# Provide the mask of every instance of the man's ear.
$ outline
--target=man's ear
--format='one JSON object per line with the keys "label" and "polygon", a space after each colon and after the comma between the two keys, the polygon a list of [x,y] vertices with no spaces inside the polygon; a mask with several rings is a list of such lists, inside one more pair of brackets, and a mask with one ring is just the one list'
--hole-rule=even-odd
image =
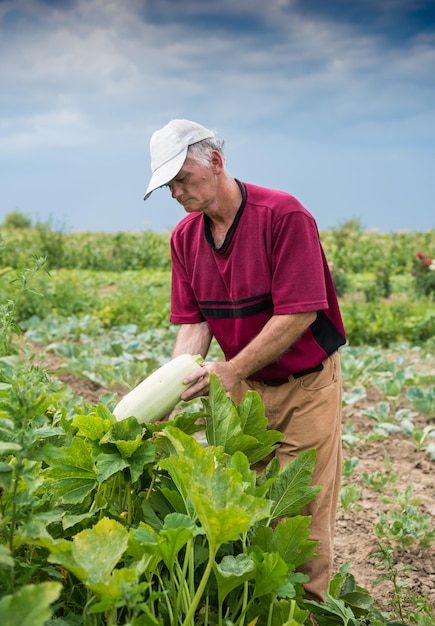
{"label": "man's ear", "polygon": [[211,161],[210,159],[211,167],[213,173],[218,174],[222,172],[224,168],[224,163],[222,155],[218,151],[214,150],[211,153]]}

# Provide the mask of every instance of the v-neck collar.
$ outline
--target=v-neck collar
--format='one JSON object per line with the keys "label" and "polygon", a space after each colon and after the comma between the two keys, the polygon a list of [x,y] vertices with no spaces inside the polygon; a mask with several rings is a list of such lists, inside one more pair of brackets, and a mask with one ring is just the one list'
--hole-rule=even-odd
{"label": "v-neck collar", "polygon": [[216,247],[213,238],[211,228],[211,219],[205,214],[203,214],[204,222],[204,235],[208,243],[216,253],[223,254],[227,251],[231,243],[243,212],[246,205],[247,192],[244,184],[237,179],[235,179],[238,186],[241,192],[242,198],[241,203],[232,223],[226,234],[223,244],[219,247]]}

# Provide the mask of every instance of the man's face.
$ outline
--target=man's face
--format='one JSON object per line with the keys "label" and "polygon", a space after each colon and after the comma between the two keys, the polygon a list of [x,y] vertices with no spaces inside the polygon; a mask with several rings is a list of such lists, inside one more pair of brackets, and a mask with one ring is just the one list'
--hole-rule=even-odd
{"label": "man's face", "polygon": [[212,205],[216,198],[217,177],[216,176],[216,164],[213,159],[208,165],[203,165],[188,155],[181,169],[178,173],[167,185],[171,192],[172,197],[182,205],[186,212],[194,212],[207,211]]}

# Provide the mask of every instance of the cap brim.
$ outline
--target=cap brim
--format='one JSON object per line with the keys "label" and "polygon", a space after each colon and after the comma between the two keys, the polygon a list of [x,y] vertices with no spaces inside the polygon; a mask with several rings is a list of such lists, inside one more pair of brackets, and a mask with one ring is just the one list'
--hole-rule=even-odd
{"label": "cap brim", "polygon": [[187,147],[169,161],[165,163],[157,169],[153,173],[143,199],[146,201],[155,190],[168,184],[178,173],[182,167],[187,155]]}

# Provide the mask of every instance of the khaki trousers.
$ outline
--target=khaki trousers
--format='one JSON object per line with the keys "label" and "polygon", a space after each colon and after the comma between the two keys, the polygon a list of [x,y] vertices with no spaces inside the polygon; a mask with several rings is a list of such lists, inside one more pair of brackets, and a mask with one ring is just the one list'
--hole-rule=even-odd
{"label": "khaki trousers", "polygon": [[[325,360],[323,370],[309,374],[296,379],[290,376],[289,383],[276,387],[267,386],[263,383],[250,380],[244,381],[230,392],[230,396],[236,404],[240,403],[248,389],[256,390],[262,398],[270,429],[281,431],[285,436],[279,448],[274,452],[282,467],[303,451],[313,448],[317,450],[317,457],[312,479],[313,485],[321,485],[322,489],[316,498],[304,508],[304,514],[312,516],[310,538],[320,542],[316,548],[317,556],[304,564],[298,569],[309,576],[310,580],[304,585],[306,598],[322,602],[332,576],[335,521],[341,480],[342,459],[341,448],[342,386],[339,354],[336,352]],[[260,472],[271,459],[267,458],[254,466]]]}

